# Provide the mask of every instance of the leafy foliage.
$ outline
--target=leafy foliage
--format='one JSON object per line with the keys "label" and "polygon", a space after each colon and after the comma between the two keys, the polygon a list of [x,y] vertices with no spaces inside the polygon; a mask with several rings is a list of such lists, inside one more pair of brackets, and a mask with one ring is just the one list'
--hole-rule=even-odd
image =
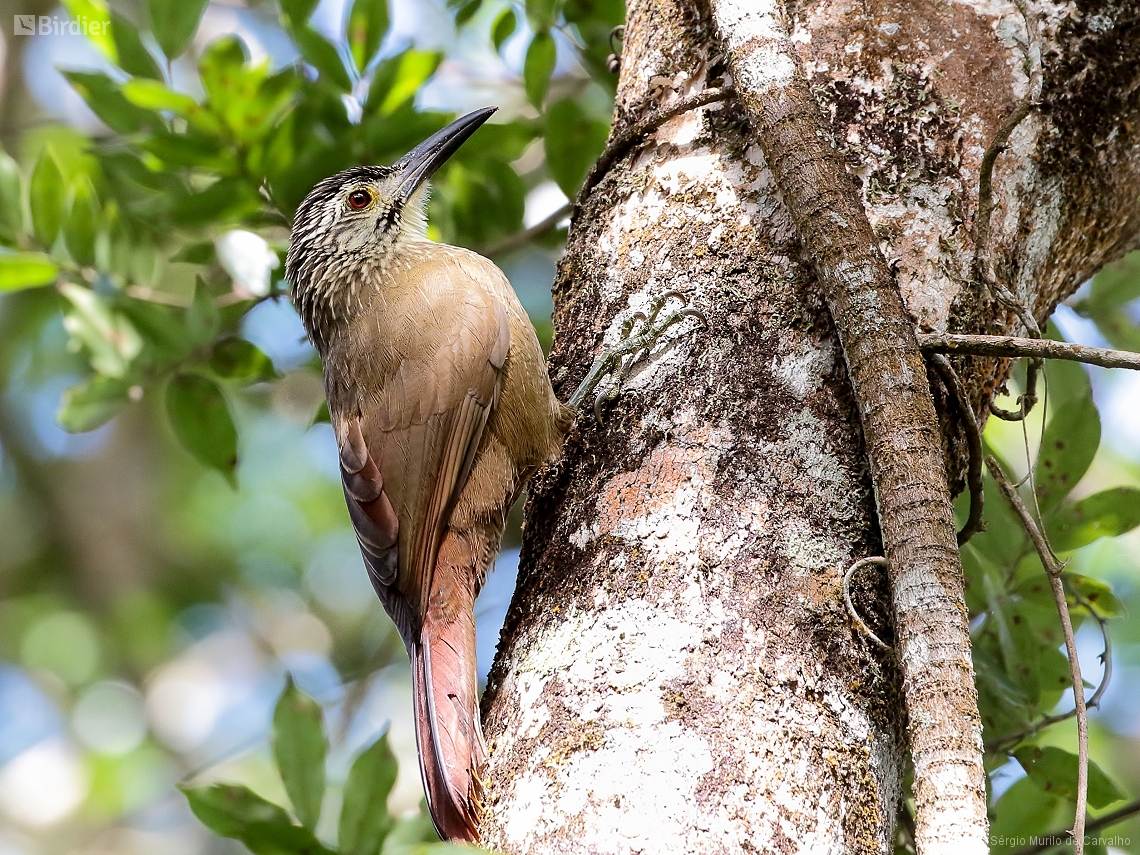
{"label": "leafy foliage", "polygon": [[[70,431],[90,430],[156,388],[164,388],[174,434],[199,462],[232,478],[239,448],[225,390],[275,379],[274,367],[239,331],[243,315],[266,299],[280,299],[286,288],[277,265],[268,293],[252,293],[227,277],[227,266],[212,250],[213,242],[235,227],[262,233],[279,258],[284,255],[284,228],[309,187],[330,173],[361,162],[390,162],[451,118],[415,107],[415,95],[437,70],[442,54],[409,48],[386,55],[380,51],[391,21],[387,0],[353,0],[342,37],[348,54],[310,25],[313,0],[281,0],[280,26],[299,52],[299,62],[278,71],[251,59],[248,47],[234,34],[208,43],[195,60],[202,98],[172,87],[164,63],[186,55],[206,1],[149,0],[144,28],[92,2],[75,0],[71,12],[108,20],[110,37],[97,45],[122,73],[68,71],[67,78],[113,135],[90,144],[90,154],[63,167],[51,146],[44,146],[27,178],[13,158],[0,154],[0,236],[12,249],[0,249],[0,292],[57,284],[71,306],[64,325],[96,374],[66,395],[60,420]],[[444,240],[479,247],[522,229],[525,195],[543,172],[524,180],[511,165],[539,137],[545,142],[547,173],[571,197],[606,140],[607,123],[570,97],[560,97],[543,116],[487,126],[461,149],[435,180],[431,217]],[[557,50],[553,33],[559,27],[597,35],[622,17],[621,3],[589,4],[531,0],[524,13],[533,30],[521,81],[533,105],[542,107],[554,73]],[[496,48],[518,29],[519,12],[508,7],[492,23]],[[458,27],[473,21],[483,3],[467,0],[449,3]],[[222,307],[208,334],[191,329],[206,302]],[[603,71],[598,78],[611,87],[611,75]]]}
{"label": "leafy foliage", "polygon": [[[1071,680],[1060,625],[1048,580],[1031,542],[987,473],[985,488],[986,529],[968,542],[962,551],[972,625],[974,663],[990,769],[1000,767],[1004,759],[1015,758],[1028,777],[1010,787],[992,807],[994,851],[1013,851],[1000,842],[1006,839],[1020,840],[1053,831],[1070,821],[1076,793],[1077,755],[1044,741],[1049,736],[1037,724],[1058,705]],[[1020,489],[1028,507],[1039,513],[1053,548],[1063,556],[1102,537],[1122,534],[1140,525],[1137,491],[1129,487],[1113,488],[1075,499],[1069,495],[1088,471],[1100,444],[1100,422],[1086,371],[1078,365],[1049,364],[1049,410],[1033,472]],[[1121,616],[1124,610],[1108,584],[1068,571],[1063,577],[1075,626],[1091,616],[1104,620]],[[1097,764],[1090,763],[1089,804],[1098,809],[1125,797]]]}
{"label": "leafy foliage", "polygon": [[1129,304],[1140,298],[1140,253],[1132,253],[1124,259],[1100,272],[1094,277],[1086,295],[1073,306],[1078,313],[1094,321],[1100,333],[1116,348],[1140,352],[1140,330],[1128,313]]}
{"label": "leafy foliage", "polygon": [[288,679],[274,712],[274,753],[278,769],[300,824],[295,823],[289,812],[242,785],[220,784],[181,787],[195,816],[215,834],[239,840],[255,855],[400,855],[414,851],[423,855],[444,855],[471,850],[439,842],[434,830],[422,815],[397,820],[388,811],[387,798],[396,779],[397,763],[385,734],[356,756],[344,788],[337,847],[327,846],[315,835],[325,795],[325,765],[328,746],[320,706]]}

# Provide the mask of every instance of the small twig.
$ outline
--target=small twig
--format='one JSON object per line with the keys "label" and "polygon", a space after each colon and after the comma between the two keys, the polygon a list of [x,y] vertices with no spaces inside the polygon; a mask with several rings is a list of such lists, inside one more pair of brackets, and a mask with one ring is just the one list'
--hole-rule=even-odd
{"label": "small twig", "polygon": [[1013,131],[1029,114],[1034,106],[1028,98],[1017,105],[995,134],[983,156],[979,173],[978,210],[975,225],[975,255],[974,260],[975,276],[991,288],[998,287],[990,253],[991,221],[994,208],[992,178],[996,159],[1004,150]]}
{"label": "small twig", "polygon": [[885,651],[893,652],[893,648],[881,640],[869,627],[855,609],[850,593],[850,584],[855,572],[865,566],[873,565],[885,568],[889,565],[885,557],[872,556],[858,560],[850,566],[844,575],[842,589],[843,596],[846,607],[851,618],[874,643]]}
{"label": "small twig", "polygon": [[1103,667],[1102,677],[1099,685],[1086,703],[1087,708],[1099,708],[1102,697],[1108,686],[1112,675],[1112,655],[1111,644],[1106,621],[1088,601],[1074,594],[1075,601],[1089,613],[1097,624],[1103,639],[1103,650],[1100,657]]}
{"label": "small twig", "polygon": [[1063,567],[1054,554],[1043,533],[995,458],[991,456],[986,458],[986,463],[999,488],[1019,517],[1037,552],[1048,577],[1062,627],[1070,666],[1078,734],[1078,774],[1075,819],[1071,834],[1075,855],[1083,855],[1088,781],[1088,725],[1083,683],[1072,624],[1062,580]]}
{"label": "small twig", "polygon": [[[1140,813],[1140,798],[1123,806],[1088,823],[1085,832],[1090,834],[1119,823]],[[1016,850],[1012,855],[1039,855],[1052,849],[1066,844],[1060,840],[1062,835],[1067,833],[1066,829],[1051,834],[1041,835],[1038,839],[1044,841],[1022,849]]]}
{"label": "small twig", "polygon": [[590,193],[605,176],[615,163],[635,145],[660,126],[683,113],[725,100],[733,94],[731,87],[717,87],[702,90],[656,110],[619,132],[611,138],[602,154],[595,163],[573,202],[573,210],[576,215]]}
{"label": "small twig", "polygon": [[480,250],[480,254],[487,256],[501,255],[523,246],[554,228],[561,222],[570,216],[573,209],[573,203],[567,202],[562,206],[535,225],[505,237]]}
{"label": "small twig", "polygon": [[177,308],[186,308],[190,306],[192,301],[179,295],[158,291],[147,286],[135,285],[129,285],[124,289],[124,293],[133,298],[139,300]]}
{"label": "small twig", "polygon": [[1031,359],[1027,364],[1025,393],[1018,397],[1017,401],[1020,406],[1018,410],[1007,410],[1001,407],[991,400],[989,406],[990,414],[1007,421],[1024,421],[1035,405],[1038,399],[1036,392],[1036,381],[1042,366],[1042,361],[1038,359]]}
{"label": "small twig", "polygon": [[970,507],[968,519],[957,535],[957,542],[960,548],[976,533],[983,528],[984,491],[982,477],[982,465],[983,451],[981,435],[971,403],[959,376],[946,357],[935,352],[931,357],[931,361],[946,387],[956,402],[967,439],[969,455],[968,477],[967,481],[970,493]]}
{"label": "small twig", "polygon": [[1088,346],[1060,341],[1009,336],[965,335],[934,333],[917,333],[919,345],[924,352],[957,353],[984,356],[1018,358],[1022,357],[1054,359],[1079,362],[1107,368],[1119,368],[1140,370],[1140,353]]}

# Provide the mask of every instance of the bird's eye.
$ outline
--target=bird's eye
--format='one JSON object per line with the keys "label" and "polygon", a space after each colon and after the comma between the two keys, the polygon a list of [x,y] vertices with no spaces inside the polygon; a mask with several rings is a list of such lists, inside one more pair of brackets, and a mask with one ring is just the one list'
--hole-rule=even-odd
{"label": "bird's eye", "polygon": [[348,195],[348,204],[354,209],[360,210],[368,206],[372,201],[372,194],[365,190],[356,190]]}

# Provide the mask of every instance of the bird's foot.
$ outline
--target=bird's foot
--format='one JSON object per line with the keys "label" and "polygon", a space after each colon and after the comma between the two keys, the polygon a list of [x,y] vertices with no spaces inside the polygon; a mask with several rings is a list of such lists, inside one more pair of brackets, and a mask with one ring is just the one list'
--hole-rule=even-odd
{"label": "bird's foot", "polygon": [[[707,326],[705,315],[689,305],[686,297],[679,292],[671,290],[663,293],[650,304],[648,312],[635,312],[623,324],[619,341],[613,346],[602,350],[592,364],[586,376],[569,401],[569,406],[577,411],[592,395],[595,418],[601,423],[601,407],[618,396],[623,383],[635,366],[641,364],[665,332],[688,317],[694,317]],[[681,308],[661,316],[666,304],[672,299],[681,302]]]}

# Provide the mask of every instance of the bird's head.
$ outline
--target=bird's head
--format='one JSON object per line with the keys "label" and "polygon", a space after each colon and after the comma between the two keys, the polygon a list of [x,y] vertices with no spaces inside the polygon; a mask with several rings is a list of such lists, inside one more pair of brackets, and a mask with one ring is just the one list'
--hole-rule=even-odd
{"label": "bird's head", "polygon": [[318,182],[299,206],[292,225],[286,269],[293,299],[311,336],[348,309],[364,276],[382,272],[403,243],[424,239],[426,229],[425,210],[427,181],[497,109],[490,106],[465,115],[425,140],[391,166],[357,166]]}

